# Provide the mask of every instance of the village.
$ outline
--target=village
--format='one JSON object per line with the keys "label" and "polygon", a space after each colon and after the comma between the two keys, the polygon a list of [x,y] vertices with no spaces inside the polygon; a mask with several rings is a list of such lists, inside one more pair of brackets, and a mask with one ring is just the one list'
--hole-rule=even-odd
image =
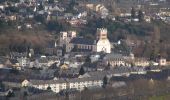
{"label": "village", "polygon": [[[31,45],[27,46],[29,44],[24,44],[25,48],[15,48],[10,45],[10,52],[4,56],[0,56],[0,99],[11,98],[11,100],[17,100],[17,96],[21,96],[23,93],[23,100],[27,99],[32,96],[38,96],[43,93],[48,94],[53,94],[59,97],[71,95],[72,100],[77,98],[71,94],[90,90],[94,90],[112,88],[118,88],[126,86],[133,80],[143,77],[151,82],[155,81],[154,79],[154,75],[166,73],[166,77],[165,80],[169,82],[169,75],[170,61],[166,57],[159,54],[153,59],[143,56],[134,55],[134,48],[140,48],[138,41],[136,42],[126,39],[120,39],[117,41],[113,41],[109,36],[110,31],[105,27],[96,27],[94,32],[92,33],[93,38],[90,38],[80,35],[80,32],[74,29],[60,30],[52,30],[49,36],[50,38],[54,38],[48,42],[47,46],[43,48],[43,53],[38,53]],[[78,29],[89,23],[88,19],[95,16],[99,17],[102,19],[108,19],[114,22],[129,23],[139,23],[141,22],[150,23],[154,20],[160,20],[168,25],[170,21],[170,7],[165,4],[166,0],[158,0],[158,2],[153,2],[149,0],[138,2],[133,2],[137,5],[128,9],[122,5],[127,3],[120,0],[123,4],[114,2],[110,2],[119,12],[110,13],[108,6],[104,4],[105,0],[98,1],[96,0],[89,0],[89,2],[78,0],[73,0],[69,1],[65,0],[61,3],[61,0],[12,0],[12,2],[8,1],[0,3],[0,19],[6,22],[18,22],[14,27],[17,31],[32,30],[42,25],[42,24],[58,20],[66,22],[72,27]],[[155,8],[148,12],[142,11],[145,7],[149,8]],[[153,11],[152,10],[156,9],[159,4],[159,10]],[[119,96],[125,93],[120,90],[121,92]],[[133,100],[131,99],[119,99],[122,100]],[[65,4],[71,5],[68,8]],[[19,53],[19,49],[24,51]],[[81,100],[79,96],[77,100]],[[127,10],[127,11],[121,9],[123,8]]]}

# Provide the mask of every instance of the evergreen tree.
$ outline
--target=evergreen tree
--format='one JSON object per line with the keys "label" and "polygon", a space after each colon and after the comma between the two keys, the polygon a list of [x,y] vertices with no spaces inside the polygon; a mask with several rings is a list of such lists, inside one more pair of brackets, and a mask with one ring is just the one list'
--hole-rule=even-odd
{"label": "evergreen tree", "polygon": [[9,91],[7,95],[7,98],[14,97],[15,97],[15,95],[13,91]]}
{"label": "evergreen tree", "polygon": [[111,65],[110,65],[109,61],[105,69],[108,70],[109,70]]}
{"label": "evergreen tree", "polygon": [[84,68],[82,66],[79,71],[79,75],[84,75],[85,73]]}
{"label": "evergreen tree", "polygon": [[78,47],[79,46],[75,45],[72,50],[72,52],[78,52]]}
{"label": "evergreen tree", "polygon": [[38,7],[39,10],[43,10],[44,8],[43,4],[41,2],[40,5]]}
{"label": "evergreen tree", "polygon": [[53,4],[54,2],[54,0],[48,0],[49,5],[50,4]]}
{"label": "evergreen tree", "polygon": [[48,85],[47,90],[51,90],[51,87],[49,86]]}
{"label": "evergreen tree", "polygon": [[108,83],[108,79],[107,76],[104,76],[103,81],[103,88],[105,88],[106,87]]}
{"label": "evergreen tree", "polygon": [[28,94],[26,90],[25,92],[24,90],[23,95],[24,100],[28,100],[27,99]]}
{"label": "evergreen tree", "polygon": [[135,14],[136,12],[134,7],[132,7],[131,12],[131,18],[135,18]]}
{"label": "evergreen tree", "polygon": [[90,56],[87,56],[85,60],[86,63],[91,63],[91,59]]}
{"label": "evergreen tree", "polygon": [[143,22],[144,18],[144,14],[143,14],[142,10],[139,10],[138,15],[139,22]]}

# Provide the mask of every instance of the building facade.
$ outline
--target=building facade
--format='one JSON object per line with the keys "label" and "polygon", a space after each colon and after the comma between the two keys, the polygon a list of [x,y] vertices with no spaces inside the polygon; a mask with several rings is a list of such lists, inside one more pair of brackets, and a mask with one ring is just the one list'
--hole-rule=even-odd
{"label": "building facade", "polygon": [[73,31],[67,32],[61,32],[60,35],[60,46],[66,47],[65,48],[67,53],[68,52],[100,52],[111,53],[111,44],[108,38],[107,37],[107,29],[103,28],[97,28],[96,37],[96,39],[94,40],[89,39],[81,37],[77,37],[76,34],[77,33]]}
{"label": "building facade", "polygon": [[22,86],[24,87],[29,86],[27,87],[32,87],[42,90],[48,90],[48,87],[50,87],[50,89],[54,92],[58,93],[63,90],[70,89],[75,89],[81,91],[85,89],[85,88],[98,87],[102,87],[103,83],[103,81],[102,80],[98,78],[94,78],[90,77],[91,78],[78,78],[65,80],[61,79],[57,80],[33,80],[27,81],[29,80],[25,80],[22,82]]}

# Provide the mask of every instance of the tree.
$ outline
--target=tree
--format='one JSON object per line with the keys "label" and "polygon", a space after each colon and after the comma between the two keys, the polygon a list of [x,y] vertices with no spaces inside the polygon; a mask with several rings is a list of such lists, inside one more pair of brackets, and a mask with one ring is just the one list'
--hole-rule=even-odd
{"label": "tree", "polygon": [[5,86],[1,81],[0,83],[0,89],[1,91],[5,90]]}
{"label": "tree", "polygon": [[45,17],[42,15],[37,15],[33,18],[38,22],[44,23],[45,21]]}
{"label": "tree", "polygon": [[91,59],[90,56],[87,56],[85,60],[86,63],[91,63]]}
{"label": "tree", "polygon": [[15,96],[14,92],[9,90],[7,96],[8,97],[14,97]]}
{"label": "tree", "polygon": [[23,95],[24,100],[28,100],[27,99],[28,94],[26,90],[25,92],[24,90]]}
{"label": "tree", "polygon": [[84,68],[82,66],[79,71],[79,75],[84,75],[85,73]]}
{"label": "tree", "polygon": [[132,61],[131,63],[131,67],[134,67],[135,65]]}
{"label": "tree", "polygon": [[6,0],[9,1],[17,3],[21,1],[19,0]]}
{"label": "tree", "polygon": [[131,18],[135,18],[135,14],[136,12],[134,7],[132,7],[131,12]]}
{"label": "tree", "polygon": [[51,87],[49,86],[48,85],[47,90],[51,90]]}
{"label": "tree", "polygon": [[108,61],[108,63],[105,69],[108,70],[110,70],[111,65]]}
{"label": "tree", "polygon": [[40,5],[38,7],[39,10],[43,10],[44,8],[43,4],[41,2]]}
{"label": "tree", "polygon": [[67,8],[66,7],[66,12],[75,13],[77,13],[74,9],[75,6],[79,4],[75,1],[77,0],[70,0]]}
{"label": "tree", "polygon": [[49,5],[50,4],[53,4],[54,2],[54,0],[48,0]]}
{"label": "tree", "polygon": [[75,44],[72,50],[72,52],[78,52],[78,46],[76,45]]}
{"label": "tree", "polygon": [[103,88],[107,88],[106,87],[108,83],[108,80],[107,76],[104,76],[103,81]]}
{"label": "tree", "polygon": [[47,24],[47,30],[52,31],[54,31],[60,29],[60,26],[58,22],[56,21],[57,22],[53,21],[49,21]]}
{"label": "tree", "polygon": [[5,8],[5,10],[13,13],[18,13],[19,11],[20,10],[16,7],[9,7]]}
{"label": "tree", "polygon": [[139,22],[143,22],[144,18],[144,14],[143,14],[142,10],[139,10],[138,12],[138,16]]}

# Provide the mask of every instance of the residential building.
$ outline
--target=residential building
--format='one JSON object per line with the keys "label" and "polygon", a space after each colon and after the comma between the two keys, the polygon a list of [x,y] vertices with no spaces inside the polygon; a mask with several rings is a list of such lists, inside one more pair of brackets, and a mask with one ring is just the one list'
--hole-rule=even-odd
{"label": "residential building", "polygon": [[158,62],[160,66],[166,66],[167,64],[167,62],[165,58],[159,57],[161,58],[157,59],[157,63]]}
{"label": "residential building", "polygon": [[113,67],[120,66],[129,66],[131,65],[127,62],[126,61],[124,57],[123,58],[122,54],[110,53],[112,54],[107,54],[104,58],[105,63],[109,64],[108,63]]}
{"label": "residential building", "polygon": [[134,61],[134,65],[137,66],[146,67],[150,65],[148,64],[150,64],[148,60],[144,58],[135,58]]}
{"label": "residential building", "polygon": [[30,62],[30,61],[31,60],[26,57],[22,57],[17,59],[19,63],[20,66],[24,67],[29,66]]}
{"label": "residential building", "polygon": [[29,80],[24,80],[22,83],[21,82],[22,86],[27,86],[37,88],[43,90],[47,90],[48,87],[50,87],[52,91],[58,93],[62,90],[69,89],[75,89],[80,90],[78,91],[84,90],[85,87],[89,88],[92,87],[101,87],[103,83],[104,82],[100,79],[102,78],[95,77],[97,78],[93,77],[89,77],[91,78],[78,78],[70,79],[62,80],[64,79],[54,80],[33,80],[27,81]]}
{"label": "residential building", "polygon": [[58,80],[25,80],[22,82],[22,86],[27,86],[36,88],[42,90],[47,90],[48,87],[50,87],[52,91],[57,93],[62,90],[66,89],[67,84],[66,86],[67,82],[64,80],[60,80],[62,79]]}

